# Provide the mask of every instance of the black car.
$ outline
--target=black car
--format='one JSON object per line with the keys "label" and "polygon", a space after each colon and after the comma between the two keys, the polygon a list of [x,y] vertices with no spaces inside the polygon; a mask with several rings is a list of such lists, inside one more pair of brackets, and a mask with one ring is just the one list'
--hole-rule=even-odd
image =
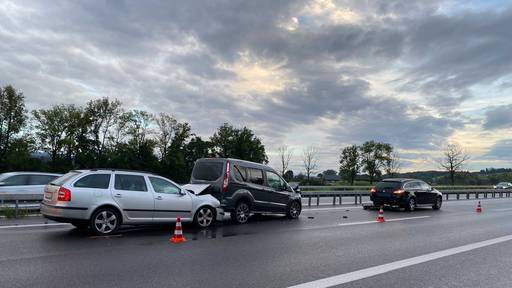
{"label": "black car", "polygon": [[237,223],[246,223],[251,213],[271,213],[286,214],[289,218],[294,219],[299,217],[301,210],[301,197],[296,186],[294,190],[274,169],[262,164],[235,159],[217,158],[203,158],[196,161],[192,174],[191,180],[191,184],[210,184],[206,192],[217,198],[221,203],[222,208],[230,213],[232,220]]}
{"label": "black car", "polygon": [[427,205],[431,206],[435,210],[440,209],[442,204],[442,193],[432,187],[423,181],[414,179],[404,179],[400,178],[396,179],[384,179],[371,189],[370,198],[376,206],[386,205],[402,207],[407,211],[413,211],[418,206]]}

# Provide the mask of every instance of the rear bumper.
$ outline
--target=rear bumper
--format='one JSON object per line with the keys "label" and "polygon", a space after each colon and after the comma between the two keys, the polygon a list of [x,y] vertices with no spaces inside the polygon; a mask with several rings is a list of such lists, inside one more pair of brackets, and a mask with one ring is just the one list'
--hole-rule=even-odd
{"label": "rear bumper", "polygon": [[88,220],[89,214],[88,208],[82,207],[74,207],[58,206],[41,203],[41,207],[40,209],[41,213],[44,217],[55,221],[68,223],[73,220]]}
{"label": "rear bumper", "polygon": [[400,206],[405,206],[407,203],[407,198],[398,197],[394,196],[388,197],[384,197],[375,195],[371,195],[370,198],[372,202],[376,205],[381,205]]}

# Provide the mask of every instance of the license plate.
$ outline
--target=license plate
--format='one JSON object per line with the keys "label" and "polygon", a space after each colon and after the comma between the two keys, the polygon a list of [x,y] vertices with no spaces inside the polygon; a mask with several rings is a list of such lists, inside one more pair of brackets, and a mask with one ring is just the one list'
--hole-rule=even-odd
{"label": "license plate", "polygon": [[48,200],[52,200],[52,195],[54,194],[50,192],[46,192],[44,196],[45,199]]}

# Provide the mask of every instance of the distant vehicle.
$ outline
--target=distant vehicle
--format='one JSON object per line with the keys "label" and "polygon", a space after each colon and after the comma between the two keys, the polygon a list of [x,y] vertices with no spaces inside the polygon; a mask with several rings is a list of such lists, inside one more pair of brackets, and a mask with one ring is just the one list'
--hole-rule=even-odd
{"label": "distant vehicle", "polygon": [[194,195],[209,185],[197,187],[193,185],[187,189],[166,178],[150,173],[145,172],[104,169],[94,169],[92,170],[74,170],[53,181],[45,187],[44,199],[41,205],[41,212],[46,218],[60,222],[69,223],[79,228],[88,228],[97,235],[108,235],[114,233],[121,224],[146,224],[169,223],[175,222],[178,216],[185,222],[194,222],[201,227],[209,227],[217,220],[222,219],[224,214],[220,206],[219,201],[210,195]]}
{"label": "distant vehicle", "polygon": [[442,205],[442,193],[432,187],[423,181],[414,179],[408,179],[397,178],[393,179],[386,179],[379,182],[376,186],[371,188],[370,198],[376,206],[386,205],[402,207],[407,211],[413,211],[417,206],[426,205],[431,205],[434,210],[440,209]]}
{"label": "distant vehicle", "polygon": [[498,184],[494,186],[494,189],[512,189],[512,183],[508,182],[502,182],[498,183]]}
{"label": "distant vehicle", "polygon": [[43,194],[45,185],[57,178],[63,174],[48,173],[40,172],[10,172],[6,173],[0,174],[0,193],[19,194]]}
{"label": "distant vehicle", "polygon": [[191,178],[191,184],[208,184],[210,185],[206,192],[212,195],[220,201],[224,210],[230,212],[231,218],[234,222],[242,224],[247,222],[251,213],[271,213],[286,214],[289,218],[294,219],[298,218],[301,212],[301,197],[297,186],[293,188],[273,169],[265,165],[236,159],[216,158],[203,158],[196,161]]}

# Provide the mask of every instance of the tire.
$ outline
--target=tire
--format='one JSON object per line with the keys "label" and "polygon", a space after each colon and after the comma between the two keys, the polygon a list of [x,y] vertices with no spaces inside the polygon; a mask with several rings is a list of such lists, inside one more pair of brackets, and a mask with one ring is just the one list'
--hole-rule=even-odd
{"label": "tire", "polygon": [[195,214],[194,218],[194,222],[198,227],[205,228],[211,227],[215,222],[216,218],[216,214],[213,208],[205,206],[204,206],[200,208],[199,208]]}
{"label": "tire", "polygon": [[407,202],[406,207],[405,205],[405,210],[409,212],[411,212],[415,210],[416,206],[416,202],[415,198],[411,197]]}
{"label": "tire", "polygon": [[118,212],[111,208],[105,207],[106,208],[101,208],[95,211],[92,216],[90,220],[90,229],[95,235],[104,236],[111,235],[117,230],[121,223],[121,218]]}
{"label": "tire", "polygon": [[437,197],[436,202],[433,206],[432,205],[433,210],[439,210],[441,208],[442,204],[442,197]]}
{"label": "tire", "polygon": [[288,206],[287,213],[287,217],[290,219],[296,219],[300,216],[301,210],[301,205],[299,202],[295,201],[294,201]]}
{"label": "tire", "polygon": [[230,213],[232,221],[237,224],[243,224],[247,223],[250,215],[250,206],[245,201],[241,201],[237,203],[237,204],[234,211]]}

